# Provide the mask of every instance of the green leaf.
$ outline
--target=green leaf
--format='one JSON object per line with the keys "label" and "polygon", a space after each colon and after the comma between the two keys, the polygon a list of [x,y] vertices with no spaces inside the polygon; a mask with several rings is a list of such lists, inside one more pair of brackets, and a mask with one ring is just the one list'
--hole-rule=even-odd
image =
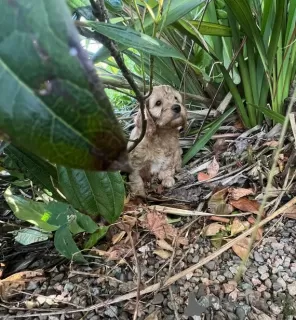
{"label": "green leaf", "polygon": [[189,20],[181,19],[173,24],[173,26],[184,33],[192,35],[196,35],[196,31],[194,30],[198,30],[199,33],[203,35],[208,35],[217,36],[230,37],[231,35],[231,29],[227,26],[216,23],[212,23],[203,21],[201,22],[196,20],[190,21]]}
{"label": "green leaf", "polygon": [[47,222],[52,214],[48,209],[45,204],[41,202],[37,202],[30,200],[28,200],[22,197],[13,195],[9,188],[5,191],[4,196],[6,201],[9,206],[14,213],[16,217],[22,220],[27,221],[33,224],[46,231],[52,231],[57,230],[59,226]]}
{"label": "green leaf", "polygon": [[283,124],[285,120],[285,116],[272,110],[265,107],[262,107],[258,105],[250,104],[252,106],[257,109],[264,114],[267,118],[271,119],[277,123]]}
{"label": "green leaf", "polygon": [[12,232],[15,236],[15,241],[23,245],[30,245],[30,244],[39,242],[46,241],[49,237],[51,234],[47,232],[45,232],[37,228],[31,227],[33,228],[26,228],[16,231]]}
{"label": "green leaf", "polygon": [[93,233],[98,229],[98,225],[88,216],[77,211],[76,214],[76,221],[79,226],[84,230],[89,233]]}
{"label": "green leaf", "polygon": [[[184,1],[176,0],[165,0],[164,3],[163,12],[167,12],[168,8],[169,8],[168,14],[167,14],[165,22],[163,26],[164,27],[168,26],[176,21],[177,21],[204,2],[206,1],[204,0],[188,0]],[[151,16],[150,15],[146,15],[144,22],[145,31],[147,32],[151,32],[152,30],[153,20]],[[158,7],[157,7],[153,10],[156,15],[158,8]],[[162,24],[162,19],[158,25],[160,27]],[[139,22],[138,21],[136,25],[139,29]],[[163,17],[164,19],[164,14]]]}
{"label": "green leaf", "polygon": [[67,0],[67,3],[70,8],[74,10],[76,10],[77,8],[86,7],[84,6],[89,6],[90,4],[89,0]]}
{"label": "green leaf", "polygon": [[59,182],[62,189],[63,193],[67,199],[75,208],[81,212],[85,212],[90,215],[98,215],[102,216],[110,223],[115,222],[123,210],[125,191],[123,181],[119,172],[89,172],[81,170],[76,170],[63,167],[58,167]]}
{"label": "green leaf", "polygon": [[241,26],[243,31],[247,36],[256,46],[260,55],[263,64],[266,70],[268,70],[267,66],[267,60],[266,49],[264,45],[263,38],[257,25],[252,13],[250,5],[248,0],[225,0],[225,2],[229,8],[233,13],[235,17]]}
{"label": "green leaf", "polygon": [[58,200],[62,199],[54,186],[58,186],[57,172],[55,166],[29,152],[27,152],[10,144],[6,149],[5,152],[9,157],[16,165],[20,171],[36,185],[51,192],[53,197]]}
{"label": "green leaf", "polygon": [[90,235],[89,239],[87,241],[84,245],[84,249],[89,249],[96,245],[98,241],[104,237],[107,232],[109,228],[110,227],[102,226],[97,231]]}
{"label": "green leaf", "polygon": [[211,138],[214,133],[219,129],[221,125],[229,115],[233,113],[235,109],[235,107],[233,107],[228,110],[218,119],[214,122],[214,123],[200,139],[198,139],[195,143],[184,156],[183,161],[183,165],[184,165],[196,155],[198,151],[200,151],[206,144]]}
{"label": "green leaf", "polygon": [[73,239],[72,235],[68,227],[69,226],[62,226],[55,232],[54,243],[55,247],[61,255],[62,255],[69,259],[77,262],[86,263],[85,259],[81,253]]}
{"label": "green leaf", "polygon": [[164,42],[137,31],[128,27],[111,24],[107,23],[97,22],[83,22],[82,25],[93,28],[94,30],[123,45],[134,48],[140,51],[148,53],[152,55],[163,57],[171,57],[175,58],[184,59],[184,56],[180,52],[170,45]]}
{"label": "green leaf", "polygon": [[0,101],[0,130],[7,134],[15,145],[47,159],[51,162],[75,168],[95,170],[123,170],[128,168],[127,161],[126,142],[121,128],[113,112],[112,107],[95,72],[86,54],[80,45],[80,40],[65,1],[57,0],[28,0],[24,1],[20,0],[3,0],[1,6],[1,13],[3,17],[0,30],[0,87],[5,89],[1,90]]}

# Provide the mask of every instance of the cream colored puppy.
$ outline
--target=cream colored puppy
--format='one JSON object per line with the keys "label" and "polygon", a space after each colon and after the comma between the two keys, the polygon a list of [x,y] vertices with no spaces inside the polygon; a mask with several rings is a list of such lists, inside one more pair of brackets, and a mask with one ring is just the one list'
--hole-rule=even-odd
{"label": "cream colored puppy", "polygon": [[[143,139],[139,144],[130,154],[130,161],[133,170],[129,177],[131,192],[134,195],[145,196],[144,179],[148,180],[155,176],[159,179],[164,187],[170,187],[174,185],[175,181],[174,177],[175,173],[181,169],[181,156],[182,152],[179,142],[179,128],[186,125],[187,117],[187,111],[183,104],[182,97],[180,93],[168,85],[163,85],[154,87],[151,96],[147,99],[146,110],[147,127],[146,133]],[[134,142],[131,142],[140,136],[142,127],[142,119],[140,109],[135,117],[135,128],[132,130],[128,147]]]}

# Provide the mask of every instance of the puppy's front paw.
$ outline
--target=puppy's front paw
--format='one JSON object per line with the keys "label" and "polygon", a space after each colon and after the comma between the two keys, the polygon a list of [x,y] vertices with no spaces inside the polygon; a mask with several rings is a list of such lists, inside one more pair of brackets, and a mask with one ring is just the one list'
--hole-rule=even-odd
{"label": "puppy's front paw", "polygon": [[172,187],[175,183],[175,179],[171,177],[166,177],[166,178],[162,180],[162,185],[167,188],[168,188]]}

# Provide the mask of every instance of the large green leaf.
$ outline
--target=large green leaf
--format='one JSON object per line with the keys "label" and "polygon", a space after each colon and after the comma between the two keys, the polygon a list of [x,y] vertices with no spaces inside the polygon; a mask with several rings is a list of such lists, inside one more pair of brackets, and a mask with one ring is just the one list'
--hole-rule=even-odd
{"label": "large green leaf", "polygon": [[127,162],[126,142],[121,128],[113,112],[112,108],[94,69],[79,42],[79,38],[68,9],[64,0],[25,0],[3,0],[1,6],[0,51],[0,87],[2,88],[0,98],[0,130],[6,133],[14,144],[56,163],[76,168],[95,170],[120,170],[128,167]]}
{"label": "large green leaf", "polygon": [[171,57],[180,59],[184,59],[184,56],[177,50],[173,47],[166,43],[157,39],[151,37],[145,34],[128,27],[116,25],[115,24],[98,22],[87,22],[82,24],[92,28],[99,33],[104,35],[113,40],[128,47],[134,48],[141,51],[148,53],[152,55],[163,57]]}
{"label": "large green leaf", "polygon": [[17,218],[31,223],[46,231],[54,231],[63,225],[69,225],[70,230],[74,234],[84,231],[92,233],[96,231],[98,228],[95,222],[89,217],[73,209],[69,204],[53,201],[48,203],[38,202],[24,198],[20,196],[13,195],[10,189],[7,189],[4,194],[5,199],[11,209]]}
{"label": "large green leaf", "polygon": [[59,226],[54,224],[49,223],[48,221],[53,212],[47,209],[45,203],[32,201],[19,196],[13,195],[10,189],[7,189],[4,194],[5,199],[7,203],[11,209],[14,213],[16,217],[22,220],[27,221],[33,224],[46,231],[52,231],[57,230]]}
{"label": "large green leaf", "polygon": [[35,184],[50,191],[55,199],[60,200],[61,198],[59,194],[55,189],[58,185],[57,173],[56,169],[53,165],[31,153],[25,151],[10,144],[10,145],[6,147],[5,152],[9,157],[15,164],[20,171]]}
{"label": "large green leaf", "polygon": [[116,172],[86,172],[88,171],[70,169],[63,167],[58,167],[59,182],[63,192],[69,202],[77,209],[82,212],[92,215],[98,215],[102,216],[110,223],[115,222],[123,210],[125,191],[123,181],[120,174]]}
{"label": "large green leaf", "polygon": [[71,233],[67,226],[62,226],[55,232],[54,243],[56,248],[59,252],[61,254],[70,260],[75,260],[73,261],[85,263],[86,261],[74,241]]}

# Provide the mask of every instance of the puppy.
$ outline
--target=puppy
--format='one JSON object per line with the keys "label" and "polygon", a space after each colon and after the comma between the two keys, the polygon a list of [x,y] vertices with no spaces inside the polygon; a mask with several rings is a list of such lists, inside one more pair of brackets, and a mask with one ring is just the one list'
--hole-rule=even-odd
{"label": "puppy", "polygon": [[[179,144],[179,127],[186,127],[187,115],[187,111],[183,104],[182,97],[180,93],[168,85],[162,85],[160,86],[155,86],[150,96],[146,102],[145,114],[147,121],[147,128],[144,138],[130,154],[130,161],[132,168],[132,172],[129,177],[131,194],[145,197],[144,180],[150,180],[155,176],[159,179],[164,187],[169,188],[175,184],[174,176],[181,168],[181,157],[182,151]],[[142,128],[142,122],[141,111],[139,110],[135,118],[135,128],[132,130],[128,147],[134,142],[131,142],[140,136]]]}

